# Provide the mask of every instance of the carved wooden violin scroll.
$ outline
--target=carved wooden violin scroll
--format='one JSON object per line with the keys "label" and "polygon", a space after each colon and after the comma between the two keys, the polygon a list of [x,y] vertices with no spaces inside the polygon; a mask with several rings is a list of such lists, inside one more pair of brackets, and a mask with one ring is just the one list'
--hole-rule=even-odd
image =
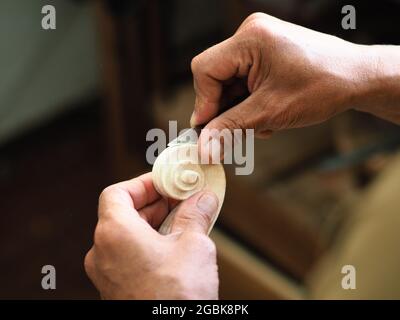
{"label": "carved wooden violin scroll", "polygon": [[[199,160],[197,144],[185,143],[172,146],[165,149],[156,160],[153,166],[153,183],[155,188],[161,195],[178,200],[184,200],[200,191],[211,191],[215,193],[218,198],[218,208],[217,212],[213,218],[208,233],[210,232],[218,216],[222,206],[224,198],[226,185],[225,173],[222,164],[201,164]],[[160,234],[165,234],[169,233],[170,226],[174,216],[175,208],[167,217],[159,229]]]}

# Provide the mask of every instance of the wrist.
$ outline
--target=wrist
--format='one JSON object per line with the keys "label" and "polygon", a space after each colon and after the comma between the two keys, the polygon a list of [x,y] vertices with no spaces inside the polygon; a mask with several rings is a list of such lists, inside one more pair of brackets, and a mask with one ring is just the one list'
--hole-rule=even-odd
{"label": "wrist", "polygon": [[353,102],[354,109],[370,113],[400,124],[400,48],[393,46],[383,46],[379,45],[369,46],[357,45],[361,53],[360,58],[361,66],[358,73],[358,84],[355,90]]}

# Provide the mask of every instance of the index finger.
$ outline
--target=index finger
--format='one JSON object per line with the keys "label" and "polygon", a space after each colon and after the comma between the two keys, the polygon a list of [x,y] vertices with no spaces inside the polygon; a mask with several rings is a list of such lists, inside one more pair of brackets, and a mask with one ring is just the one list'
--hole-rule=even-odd
{"label": "index finger", "polygon": [[209,121],[217,115],[219,110],[222,91],[223,82],[241,74],[245,72],[241,66],[239,54],[235,40],[230,38],[206,50],[197,56],[192,60],[191,67],[193,75],[194,85],[194,89],[196,94],[196,98],[194,110],[191,120],[191,126],[203,124]]}

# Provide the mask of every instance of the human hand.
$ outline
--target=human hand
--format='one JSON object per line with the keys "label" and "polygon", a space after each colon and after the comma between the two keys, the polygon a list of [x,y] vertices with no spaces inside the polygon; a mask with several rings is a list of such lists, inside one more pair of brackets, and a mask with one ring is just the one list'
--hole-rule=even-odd
{"label": "human hand", "polygon": [[[298,26],[261,13],[249,15],[232,37],[208,49],[194,58],[191,65],[194,79],[194,86],[196,94],[195,108],[191,120],[191,126],[208,123],[205,129],[240,129],[253,128],[257,137],[266,137],[275,131],[283,129],[301,127],[319,123],[335,115],[352,107],[357,108],[369,98],[366,94],[370,89],[371,78],[376,75],[376,60],[366,46],[357,45],[332,36]],[[217,116],[224,105],[247,92],[248,96],[243,101]],[[203,130],[199,142],[202,148],[211,139],[210,130]]]}
{"label": "human hand", "polygon": [[215,245],[206,234],[214,214],[218,206],[218,198],[211,192],[200,192],[179,204],[168,235],[161,235],[156,231],[169,212],[171,206],[168,199],[161,197],[154,188],[150,172],[137,178],[110,186],[103,191],[100,197],[98,210],[99,220],[95,231],[94,244],[85,258],[85,269],[89,277],[105,299],[218,299],[218,275]]}

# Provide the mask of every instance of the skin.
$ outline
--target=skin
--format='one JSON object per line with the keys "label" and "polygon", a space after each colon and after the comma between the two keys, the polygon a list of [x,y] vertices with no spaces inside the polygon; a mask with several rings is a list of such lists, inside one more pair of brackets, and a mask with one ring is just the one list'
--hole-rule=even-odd
{"label": "skin", "polygon": [[104,299],[218,299],[218,272],[215,245],[206,234],[211,223],[211,218],[217,210],[218,200],[214,194],[208,192],[198,193],[180,204],[169,235],[161,235],[156,231],[172,207],[168,201],[155,191],[150,172],[135,179],[119,183],[106,188],[100,195],[98,212],[99,218],[94,237],[94,244],[86,256],[84,265],[88,275]]}
{"label": "skin", "polygon": [[[191,64],[196,95],[195,107],[191,120],[191,126],[206,124],[205,129],[254,129],[256,137],[265,138],[279,130],[302,127],[320,123],[339,113],[352,109],[369,112],[396,123],[400,124],[400,48],[395,46],[363,46],[348,42],[333,36],[321,33],[292,24],[262,13],[254,13],[247,18],[232,37],[208,49],[193,59]],[[206,145],[213,138],[212,130],[203,130],[199,140],[200,153],[210,152]],[[247,97],[239,104],[229,104],[237,96]],[[231,106],[228,110],[220,114],[227,106]],[[201,156],[207,159],[207,153]]]}
{"label": "skin", "polygon": [[[254,128],[257,137],[269,137],[275,131],[312,125],[322,122],[341,112],[352,109],[368,112],[385,119],[400,124],[400,48],[395,46],[362,46],[292,24],[261,13],[256,13],[247,18],[232,37],[210,48],[194,58],[191,64],[196,94],[195,108],[191,120],[191,125],[207,124],[206,129],[238,129]],[[151,174],[147,174],[134,179],[105,188],[99,199],[99,219],[94,238],[94,245],[85,258],[85,270],[103,297],[107,299],[218,299],[218,276],[215,245],[206,234],[212,216],[217,209],[217,198],[211,193],[199,193],[181,203],[169,235],[161,235],[156,231],[173,206],[172,202],[158,195],[152,183]],[[209,152],[204,147],[213,137],[204,129],[199,139],[200,153]],[[241,96],[241,103],[231,103]],[[198,200],[209,199],[199,205]],[[226,112],[222,112],[227,106],[231,107]]]}

